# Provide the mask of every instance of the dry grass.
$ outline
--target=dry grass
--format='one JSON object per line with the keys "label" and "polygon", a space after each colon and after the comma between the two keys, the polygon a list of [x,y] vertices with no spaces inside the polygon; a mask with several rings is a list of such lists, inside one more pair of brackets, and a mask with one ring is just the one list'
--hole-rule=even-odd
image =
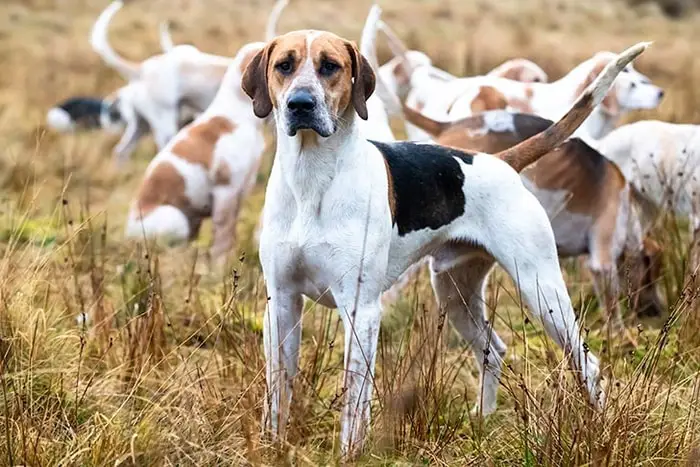
{"label": "dry grass", "polygon": [[[125,243],[121,234],[128,203],[155,146],[143,143],[133,163],[123,172],[114,171],[108,158],[114,139],[97,133],[60,137],[46,133],[41,124],[46,108],[69,95],[105,95],[121,84],[115,73],[104,68],[85,40],[91,23],[107,2],[92,0],[6,0],[0,4],[0,253],[0,465],[141,465],[322,464],[336,462],[342,338],[338,315],[310,305],[305,313],[303,354],[287,444],[272,447],[261,437],[259,424],[264,387],[261,324],[265,293],[251,234],[261,205],[266,171],[244,209],[238,248],[225,279],[210,276],[202,250],[209,240],[207,231],[196,245],[169,249]],[[687,243],[674,220],[663,219],[657,231],[666,244],[664,289],[669,303],[667,314],[657,321],[630,321],[640,345],[632,349],[617,335],[608,338],[584,276],[567,262],[567,279],[585,325],[591,347],[603,358],[610,398],[604,413],[591,412],[559,353],[515,303],[512,284],[499,272],[491,287],[490,304],[496,326],[509,345],[499,411],[484,423],[468,415],[477,390],[475,366],[435,305],[425,276],[386,314],[381,331],[373,430],[364,462],[377,465],[429,464],[518,465],[699,465],[700,322],[686,269]],[[619,50],[637,40],[656,40],[639,62],[638,68],[667,88],[667,99],[654,117],[675,121],[700,122],[698,14],[675,21],[667,20],[652,3],[632,11],[623,0],[441,1],[403,0],[384,4],[385,16],[410,45],[426,51],[442,66],[458,74],[480,73],[507,58],[527,55],[555,77],[599,49]],[[113,41],[128,57],[145,57],[157,50],[157,22],[165,16],[175,21],[174,37],[214,53],[232,54],[243,41],[261,38],[265,16],[272,2],[158,0],[131,2],[114,22]],[[294,0],[282,20],[282,29],[329,28],[356,39],[370,3]]]}

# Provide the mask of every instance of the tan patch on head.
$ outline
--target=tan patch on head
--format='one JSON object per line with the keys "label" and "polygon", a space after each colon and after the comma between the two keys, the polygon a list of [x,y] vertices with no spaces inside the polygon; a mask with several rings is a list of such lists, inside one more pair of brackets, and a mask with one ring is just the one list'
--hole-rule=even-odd
{"label": "tan patch on head", "polygon": [[321,68],[323,60],[329,60],[341,66],[341,69],[329,77],[321,80],[329,109],[334,115],[341,115],[349,107],[352,96],[352,81],[353,67],[352,58],[348,52],[345,42],[334,36],[328,36],[322,35],[314,40],[311,46],[311,56],[316,70]]}
{"label": "tan patch on head", "polygon": [[185,181],[183,177],[173,164],[166,162],[160,162],[151,171],[141,185],[137,194],[135,209],[138,217],[144,217],[158,207],[165,205],[171,205],[184,211],[189,208],[189,201],[185,195]]}
{"label": "tan patch on head", "polygon": [[522,65],[519,65],[507,68],[500,76],[506,79],[517,81],[521,81],[526,72],[526,68]]}
{"label": "tan patch on head", "polygon": [[392,220],[392,224],[395,218],[396,208],[396,199],[395,195],[393,179],[388,163],[385,158],[384,161],[387,176],[388,190],[388,201]]}
{"label": "tan patch on head", "polygon": [[217,143],[222,135],[231,133],[237,126],[225,118],[220,116],[216,116],[207,121],[196,124],[189,128],[183,138],[177,141],[172,148],[171,152],[185,160],[194,164],[198,164],[207,168],[211,167],[214,150]]}
{"label": "tan patch on head", "polygon": [[[306,60],[306,41],[307,31],[296,31],[279,37],[267,46],[269,55],[266,70],[268,90],[273,107],[277,107],[277,96],[281,95],[285,92],[296,76]],[[293,65],[293,70],[291,74],[285,75],[275,69],[276,65],[286,59],[291,61]]]}
{"label": "tan patch on head", "polygon": [[508,101],[502,93],[492,86],[481,86],[479,92],[473,100],[471,104],[471,109],[474,114],[490,110],[504,109],[508,106]]}

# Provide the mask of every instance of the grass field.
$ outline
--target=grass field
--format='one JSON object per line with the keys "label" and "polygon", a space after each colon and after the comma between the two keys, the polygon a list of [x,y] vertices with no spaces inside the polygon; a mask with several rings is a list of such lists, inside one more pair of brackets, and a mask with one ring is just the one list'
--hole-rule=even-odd
{"label": "grass field", "polygon": [[[287,443],[273,447],[259,434],[264,380],[261,328],[265,292],[252,234],[262,204],[273,139],[255,189],[243,210],[238,244],[225,279],[208,272],[208,225],[195,245],[164,249],[123,241],[122,230],[129,203],[156,146],[146,140],[124,170],[116,171],[109,157],[115,138],[101,134],[55,135],[43,128],[44,113],[53,103],[75,94],[104,96],[122,84],[116,73],[104,67],[87,42],[89,29],[107,0],[5,0],[0,3],[0,415],[0,465],[312,465],[336,463],[341,396],[342,334],[337,313],[309,305],[304,314],[303,349]],[[688,270],[685,227],[664,217],[655,232],[665,247],[662,289],[669,305],[663,317],[646,321],[626,316],[637,347],[605,328],[586,275],[571,261],[565,263],[567,281],[591,348],[603,359],[609,400],[603,413],[591,410],[558,351],[519,305],[513,283],[497,270],[490,288],[489,305],[496,328],[509,345],[497,414],[483,421],[468,415],[478,389],[475,363],[435,305],[425,273],[385,315],[380,337],[372,433],[362,462],[373,465],[700,465],[700,319]],[[637,68],[667,90],[660,110],[630,117],[700,123],[700,14],[690,12],[676,21],[665,18],[653,4],[632,9],[622,0],[383,1],[384,17],[411,46],[429,53],[438,65],[460,75],[484,72],[509,57],[524,56],[538,62],[554,79],[601,48],[618,51],[639,40],[656,41],[638,61]],[[173,37],[209,52],[232,55],[246,41],[261,40],[271,0],[133,0],[116,17],[110,34],[115,48],[133,59],[157,53],[157,24],[163,18],[174,20]],[[323,28],[357,40],[370,2],[292,0],[282,19],[280,29]],[[379,58],[389,57],[382,42]]]}

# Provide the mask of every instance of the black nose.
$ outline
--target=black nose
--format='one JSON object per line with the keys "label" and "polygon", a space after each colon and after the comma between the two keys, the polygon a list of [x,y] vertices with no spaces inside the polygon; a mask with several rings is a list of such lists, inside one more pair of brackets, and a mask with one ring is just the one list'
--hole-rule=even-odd
{"label": "black nose", "polygon": [[307,113],[313,111],[316,105],[315,99],[308,90],[298,90],[293,93],[287,102],[287,106],[289,110],[300,113]]}
{"label": "black nose", "polygon": [[662,99],[664,96],[664,90],[659,90],[659,99]]}

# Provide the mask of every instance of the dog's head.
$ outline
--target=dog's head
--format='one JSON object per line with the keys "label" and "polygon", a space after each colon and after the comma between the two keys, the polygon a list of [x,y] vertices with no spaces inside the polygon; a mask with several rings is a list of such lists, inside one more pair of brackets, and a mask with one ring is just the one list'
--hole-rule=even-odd
{"label": "dog's head", "polygon": [[356,112],[363,119],[367,119],[366,101],[374,91],[375,77],[370,64],[360,53],[356,45],[329,32],[315,31],[295,31],[274,39],[253,57],[243,75],[242,88],[253,100],[254,114],[260,118],[265,118],[275,109],[276,119],[287,135],[294,136],[301,130],[311,130],[324,137],[332,136],[341,124],[352,118],[351,112]]}
{"label": "dog's head", "polygon": [[103,100],[99,120],[101,128],[113,134],[120,134],[125,128],[128,118],[135,118],[134,108],[130,105],[131,99],[129,86],[127,85],[112,93]]}
{"label": "dog's head", "polygon": [[[663,98],[664,92],[661,88],[651,83],[650,79],[636,70],[630,62],[622,71],[616,79],[614,84],[601,104],[603,111],[612,116],[616,117],[625,111],[656,108]],[[585,85],[582,89],[594,80],[610,61],[615,59],[616,55],[611,52],[599,52],[591,59],[592,67],[585,81]]]}
{"label": "dog's head", "polygon": [[531,83],[548,83],[548,76],[544,70],[532,61],[520,58],[508,60],[492,70],[486,76],[495,76],[516,81]]}
{"label": "dog's head", "polygon": [[415,50],[408,50],[404,56],[396,56],[387,62],[379,68],[378,72],[382,79],[392,93],[401,99],[405,99],[411,88],[412,82],[412,76],[416,70],[432,69],[432,60],[425,53]]}
{"label": "dog's head", "polygon": [[48,126],[54,130],[60,132],[71,132],[80,129],[95,129],[100,127],[100,117],[103,101],[97,98],[85,97],[72,97],[51,108],[47,113],[46,120]]}

